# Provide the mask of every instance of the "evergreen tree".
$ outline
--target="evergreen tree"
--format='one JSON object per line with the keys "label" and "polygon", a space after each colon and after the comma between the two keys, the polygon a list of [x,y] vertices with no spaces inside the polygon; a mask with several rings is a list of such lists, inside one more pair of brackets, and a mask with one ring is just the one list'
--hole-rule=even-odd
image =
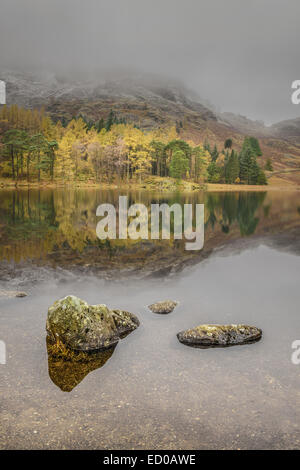
{"label": "evergreen tree", "polygon": [[251,137],[246,137],[244,140],[243,146],[248,145],[250,146],[253,152],[256,157],[261,156],[262,156],[262,152],[260,147],[258,139],[250,136]]}
{"label": "evergreen tree", "polygon": [[95,127],[98,133],[100,133],[100,132],[104,127],[105,129],[105,125],[104,120],[102,117],[98,122]]}
{"label": "evergreen tree", "polygon": [[273,167],[272,162],[270,158],[268,158],[265,165],[265,170],[269,171],[273,171]]}
{"label": "evergreen tree", "polygon": [[238,155],[233,149],[230,155],[230,156],[225,164],[225,179],[226,183],[231,184],[236,182],[239,177],[240,167]]}
{"label": "evergreen tree", "polygon": [[227,138],[224,143],[224,149],[231,149],[232,147],[232,145],[233,143],[231,138]]}
{"label": "evergreen tree", "polygon": [[151,142],[152,152],[151,151],[152,159],[152,173],[153,175],[164,176],[166,175],[166,158],[165,145],[163,142],[154,140]]}
{"label": "evergreen tree", "polygon": [[164,150],[166,154],[166,162],[168,166],[169,166],[172,160],[173,156],[174,153],[179,150],[183,152],[188,161],[189,167],[190,169],[191,165],[191,158],[192,150],[188,143],[183,140],[179,139],[175,139],[171,141],[166,145]]}
{"label": "evergreen tree", "polygon": [[215,162],[217,159],[219,155],[219,154],[216,144],[215,145],[213,151],[211,153],[212,160]]}
{"label": "evergreen tree", "polygon": [[220,173],[220,169],[217,165],[215,161],[211,161],[207,168],[208,178],[208,182],[213,183],[218,183],[220,180],[221,175]]}
{"label": "evergreen tree", "polygon": [[[240,154],[239,160],[240,164],[240,178],[244,183],[249,184],[267,184],[264,173],[257,164],[256,155],[251,144],[250,143],[249,138],[245,138],[242,150]],[[261,183],[258,182],[261,181]]]}
{"label": "evergreen tree", "polygon": [[199,182],[204,181],[207,175],[207,168],[209,160],[209,155],[207,151],[205,151],[203,147],[199,146],[192,148],[191,166],[191,170],[190,175],[195,181],[199,183]]}
{"label": "evergreen tree", "polygon": [[174,178],[178,179],[178,180],[185,176],[189,168],[189,163],[187,158],[182,150],[177,150],[172,154],[172,159],[170,165],[170,175]]}
{"label": "evergreen tree", "polygon": [[211,155],[211,150],[209,142],[208,142],[206,138],[203,145],[204,149],[204,150],[208,151]]}
{"label": "evergreen tree", "polygon": [[240,177],[241,181],[247,184],[251,184],[251,182],[253,179],[253,171],[255,164],[255,160],[256,160],[252,147],[251,147],[249,142],[246,137],[244,141],[243,147],[239,157],[240,171]]}
{"label": "evergreen tree", "polygon": [[49,171],[50,177],[52,182],[54,179],[54,167],[56,155],[56,151],[58,150],[58,144],[56,140],[47,142],[47,145],[41,161],[41,166],[44,171]]}
{"label": "evergreen tree", "polygon": [[43,158],[48,149],[48,143],[43,134],[40,133],[33,135],[30,140],[30,153],[36,157],[36,163],[35,165],[38,171],[38,180],[40,183],[41,177],[41,171],[43,168],[42,162],[42,158]]}
{"label": "evergreen tree", "polygon": [[23,164],[24,152],[28,147],[28,134],[24,131],[16,129],[12,129],[5,132],[4,138],[3,140],[6,151],[6,157],[9,159],[11,167],[12,177],[14,180],[19,178],[19,170],[21,170],[21,176],[23,176]]}
{"label": "evergreen tree", "polygon": [[259,169],[259,171],[257,179],[257,184],[260,185],[267,185],[268,183],[267,184],[267,179],[265,174],[263,170],[261,169]]}
{"label": "evergreen tree", "polygon": [[107,120],[105,126],[106,130],[109,131],[114,123],[115,123],[115,115],[113,111],[114,110],[110,110],[110,112]]}

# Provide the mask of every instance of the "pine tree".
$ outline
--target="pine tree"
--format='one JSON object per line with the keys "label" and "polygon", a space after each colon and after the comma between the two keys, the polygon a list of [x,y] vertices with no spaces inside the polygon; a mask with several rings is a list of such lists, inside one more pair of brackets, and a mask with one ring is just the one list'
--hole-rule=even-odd
{"label": "pine tree", "polygon": [[240,171],[240,177],[241,181],[247,184],[251,184],[251,182],[253,179],[254,168],[254,164],[256,159],[252,148],[249,142],[246,137],[244,141],[243,147],[239,157]]}
{"label": "pine tree", "polygon": [[233,143],[231,138],[227,138],[224,143],[224,149],[231,149],[232,147],[232,143]]}
{"label": "pine tree", "polygon": [[213,183],[218,183],[220,180],[220,169],[217,165],[215,161],[211,161],[207,168],[208,178],[208,182]]}
{"label": "pine tree", "polygon": [[36,157],[36,163],[35,165],[38,171],[38,180],[40,183],[41,177],[41,171],[43,168],[41,161],[48,149],[48,143],[43,134],[39,133],[34,135],[33,135],[30,140],[30,151],[32,155]]}
{"label": "pine tree", "polygon": [[214,163],[217,159],[219,155],[219,154],[216,144],[215,145],[213,151],[211,153],[212,161],[214,161]]}
{"label": "pine tree", "polygon": [[115,115],[113,111],[114,110],[110,110],[110,112],[107,120],[105,126],[106,130],[109,131],[114,123],[115,123]]}
{"label": "pine tree", "polygon": [[189,162],[187,158],[182,150],[178,150],[173,153],[172,158],[170,165],[170,176],[179,180],[185,176],[189,168]]}
{"label": "pine tree", "polygon": [[243,146],[246,145],[250,145],[251,148],[253,152],[256,157],[261,156],[262,156],[262,152],[260,147],[258,139],[250,136],[251,137],[246,137],[244,140]]}
{"label": "pine tree", "polygon": [[21,174],[23,177],[23,158],[24,152],[28,147],[28,134],[24,131],[16,129],[11,129],[13,130],[9,130],[5,133],[3,141],[6,152],[6,156],[9,160],[11,165],[12,177],[14,180],[19,178],[19,171],[21,168]]}
{"label": "pine tree", "polygon": [[268,158],[265,165],[265,170],[269,171],[273,171],[273,167],[272,162],[270,158]]}
{"label": "pine tree", "polygon": [[233,149],[225,165],[225,179],[226,183],[231,184],[236,182],[238,177],[239,177],[240,168],[238,155]]}
{"label": "pine tree", "polygon": [[265,174],[263,170],[261,169],[259,169],[258,177],[257,180],[257,184],[260,185],[267,185],[268,183],[267,184],[267,179]]}
{"label": "pine tree", "polygon": [[96,127],[97,132],[100,133],[100,132],[104,127],[105,129],[105,125],[104,120],[102,117],[98,122],[95,127]]}

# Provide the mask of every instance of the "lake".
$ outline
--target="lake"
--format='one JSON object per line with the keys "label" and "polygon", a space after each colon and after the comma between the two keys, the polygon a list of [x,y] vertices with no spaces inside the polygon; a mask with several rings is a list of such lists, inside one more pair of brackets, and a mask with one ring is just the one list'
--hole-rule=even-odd
{"label": "lake", "polygon": [[[300,366],[292,363],[292,342],[300,338],[300,294],[299,283],[300,261],[300,192],[283,191],[174,194],[139,192],[100,191],[95,189],[52,189],[21,191],[0,190],[0,290],[25,290],[29,296],[22,298],[0,297],[0,339],[6,343],[7,364],[0,364],[0,449],[78,449],[269,449],[300,448]],[[55,300],[70,294],[76,295],[92,304],[105,303],[110,307],[127,310],[137,315],[141,323],[140,327],[121,341],[112,353],[106,355],[101,365],[91,365],[90,371],[70,362],[67,367],[48,361],[45,326],[48,308]],[[202,251],[186,251],[182,240],[130,240],[100,241],[96,235],[96,207],[103,202],[116,203],[120,194],[127,195],[130,203],[141,202],[148,206],[153,202],[205,203],[205,241]],[[194,349],[179,343],[175,334],[202,323],[246,323],[263,328],[263,337],[258,343],[221,349]],[[171,298],[181,303],[168,315],[153,314],[147,307],[152,302]]]}

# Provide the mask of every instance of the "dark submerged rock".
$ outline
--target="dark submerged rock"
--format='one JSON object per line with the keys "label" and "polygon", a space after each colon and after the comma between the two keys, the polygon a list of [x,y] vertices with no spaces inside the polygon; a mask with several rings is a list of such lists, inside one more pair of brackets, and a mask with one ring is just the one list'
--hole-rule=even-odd
{"label": "dark submerged rock", "polygon": [[177,301],[167,300],[165,301],[163,301],[157,302],[148,306],[149,309],[154,313],[162,314],[166,314],[171,313],[178,304],[178,302]]}
{"label": "dark submerged rock", "polygon": [[93,351],[106,349],[115,346],[118,342],[121,336],[128,334],[136,328],[139,324],[138,318],[128,312],[124,312],[120,310],[110,310],[105,304],[94,305],[90,305],[86,302],[74,296],[71,295],[57,301],[49,308],[46,327],[50,341],[54,344],[62,344],[71,349],[77,351]]}
{"label": "dark submerged rock", "polygon": [[250,343],[258,341],[262,335],[262,330],[256,327],[241,324],[235,325],[217,325],[205,324],[178,333],[177,337],[180,342],[187,345],[201,348],[216,347],[223,347]]}

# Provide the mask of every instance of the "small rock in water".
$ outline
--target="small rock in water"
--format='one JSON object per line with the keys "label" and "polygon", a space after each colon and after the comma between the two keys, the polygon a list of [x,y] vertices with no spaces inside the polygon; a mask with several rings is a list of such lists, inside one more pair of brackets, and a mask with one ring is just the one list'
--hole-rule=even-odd
{"label": "small rock in water", "polygon": [[26,297],[27,295],[27,293],[23,292],[17,292],[16,295],[16,297]]}
{"label": "small rock in water", "polygon": [[91,351],[100,350],[112,347],[116,345],[120,338],[131,332],[139,326],[139,321],[136,316],[128,312],[117,310],[110,310],[105,304],[91,305],[73,295],[70,295],[57,301],[49,308],[46,326],[49,338],[53,343],[57,343],[61,342],[69,348],[79,351]]}
{"label": "small rock in water", "polygon": [[18,291],[0,291],[0,297],[6,297],[10,298],[19,297],[26,297],[27,295],[27,293],[26,292]]}
{"label": "small rock in water", "polygon": [[221,347],[245,344],[257,341],[262,337],[262,330],[256,327],[241,324],[235,325],[213,325],[203,324],[191,329],[186,330],[179,333],[177,335],[178,340],[182,343],[191,346],[203,348],[214,347]]}
{"label": "small rock in water", "polygon": [[162,314],[166,314],[171,313],[178,304],[178,302],[177,301],[167,300],[165,301],[163,301],[157,302],[148,306],[149,309],[154,313]]}

